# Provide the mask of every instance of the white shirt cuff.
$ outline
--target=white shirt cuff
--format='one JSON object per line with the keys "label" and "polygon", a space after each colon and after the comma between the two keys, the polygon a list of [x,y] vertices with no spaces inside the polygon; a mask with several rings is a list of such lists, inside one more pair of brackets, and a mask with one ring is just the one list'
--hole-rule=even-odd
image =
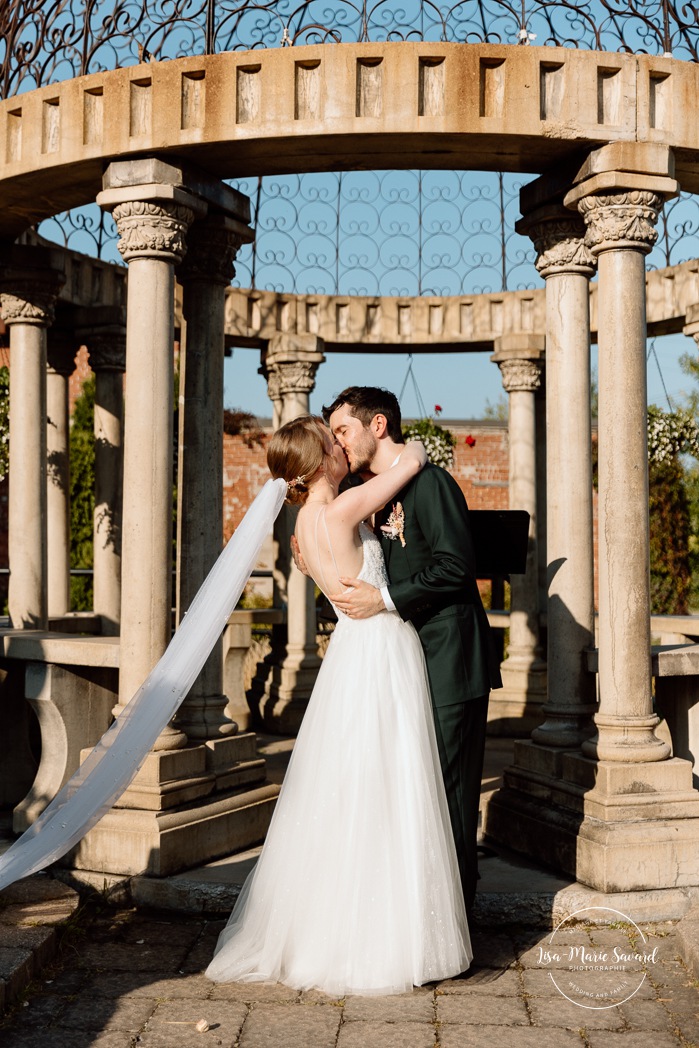
{"label": "white shirt cuff", "polygon": [[396,611],[395,605],[391,599],[389,595],[388,586],[383,586],[380,590],[386,609],[390,611]]}

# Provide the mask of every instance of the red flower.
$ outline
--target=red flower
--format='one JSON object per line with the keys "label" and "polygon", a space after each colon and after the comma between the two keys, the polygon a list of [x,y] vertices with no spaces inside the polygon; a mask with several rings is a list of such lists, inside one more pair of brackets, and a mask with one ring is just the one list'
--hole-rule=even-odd
{"label": "red flower", "polygon": [[468,435],[467,435],[465,439],[465,443],[470,447],[474,447],[476,443],[476,439],[470,434]]}
{"label": "red flower", "polygon": [[436,404],[434,408],[435,413],[436,415],[440,415],[441,414],[443,409],[440,405]]}

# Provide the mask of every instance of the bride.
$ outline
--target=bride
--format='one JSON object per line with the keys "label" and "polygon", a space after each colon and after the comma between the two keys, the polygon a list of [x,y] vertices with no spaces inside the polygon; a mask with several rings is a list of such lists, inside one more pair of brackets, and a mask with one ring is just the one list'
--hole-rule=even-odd
{"label": "bride", "polygon": [[[424,983],[453,976],[468,968],[472,955],[455,851],[437,749],[423,653],[415,629],[395,612],[385,611],[371,619],[351,620],[341,613],[314,687],[260,859],[244,886],[206,974],[214,981],[279,981],[299,989],[317,988],[333,995],[401,993]],[[396,495],[427,461],[422,443],[409,442],[392,468],[359,486],[337,494],[348,469],[344,454],[319,418],[304,416],[284,426],[271,438],[267,458],[272,476],[288,481],[288,502],[300,505],[295,536],[313,579],[327,596],[340,591],[340,576],[359,577],[379,587],[388,582],[379,541],[365,522]]]}

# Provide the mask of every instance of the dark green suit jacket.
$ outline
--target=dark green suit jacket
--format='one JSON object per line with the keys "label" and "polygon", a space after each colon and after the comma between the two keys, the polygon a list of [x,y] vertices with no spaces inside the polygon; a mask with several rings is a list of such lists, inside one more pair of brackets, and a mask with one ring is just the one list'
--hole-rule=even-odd
{"label": "dark green suit jacket", "polygon": [[425,653],[434,707],[439,707],[462,703],[502,686],[498,663],[486,614],[481,601],[475,577],[475,561],[466,501],[456,482],[445,469],[429,464],[377,516],[377,531],[398,503],[403,507],[405,547],[379,530],[390,581],[388,592],[402,618],[414,622]]}

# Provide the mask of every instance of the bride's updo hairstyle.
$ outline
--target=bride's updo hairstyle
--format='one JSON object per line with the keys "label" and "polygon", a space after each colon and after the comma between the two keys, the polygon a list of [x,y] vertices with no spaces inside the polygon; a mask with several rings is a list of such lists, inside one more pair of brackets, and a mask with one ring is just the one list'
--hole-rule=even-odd
{"label": "bride's updo hairstyle", "polygon": [[273,479],[281,478],[287,481],[289,487],[286,501],[292,505],[303,505],[308,495],[308,484],[322,466],[326,453],[326,440],[327,430],[321,418],[315,416],[308,415],[297,418],[283,426],[274,433],[267,448],[267,464]]}

